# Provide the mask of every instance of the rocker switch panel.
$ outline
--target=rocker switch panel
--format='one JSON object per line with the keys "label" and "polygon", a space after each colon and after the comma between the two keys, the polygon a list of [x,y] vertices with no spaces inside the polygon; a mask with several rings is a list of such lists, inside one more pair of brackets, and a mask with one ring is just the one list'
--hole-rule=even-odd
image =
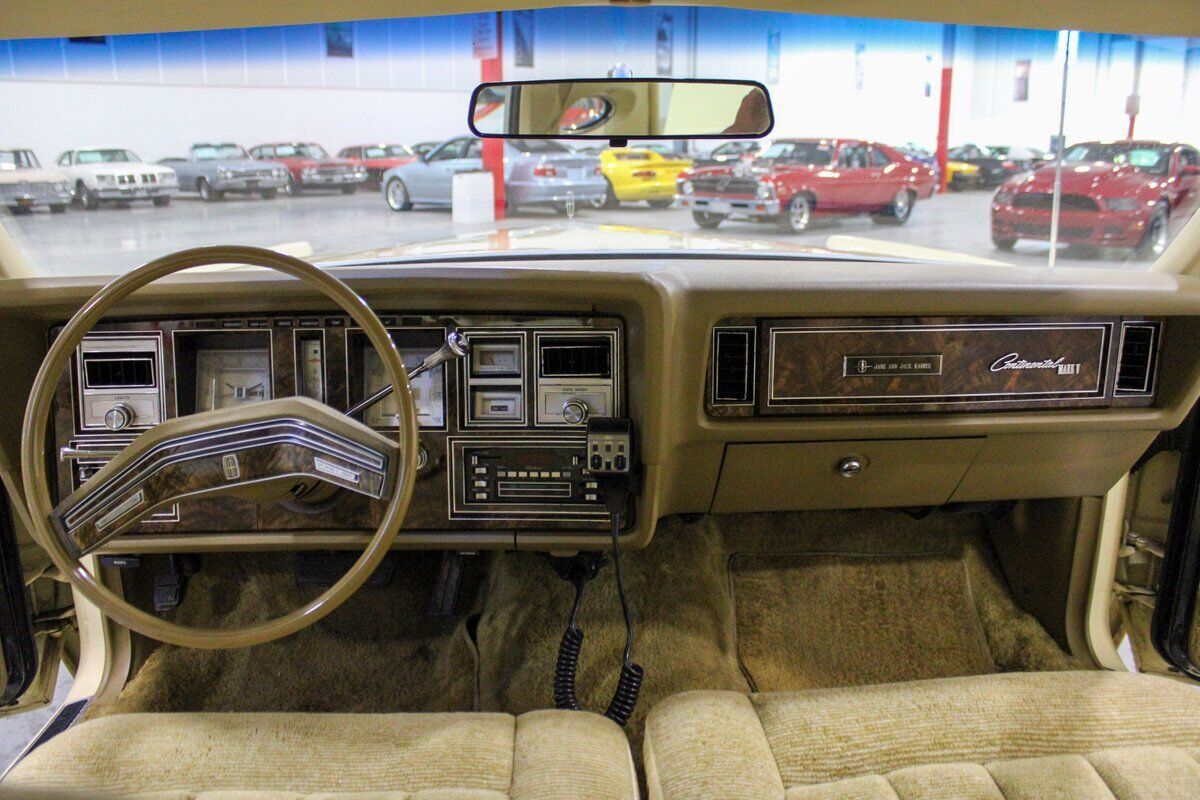
{"label": "rocker switch panel", "polygon": [[626,475],[632,471],[633,439],[632,423],[629,419],[615,418],[593,418],[588,420],[586,449],[587,455],[586,472],[592,475]]}

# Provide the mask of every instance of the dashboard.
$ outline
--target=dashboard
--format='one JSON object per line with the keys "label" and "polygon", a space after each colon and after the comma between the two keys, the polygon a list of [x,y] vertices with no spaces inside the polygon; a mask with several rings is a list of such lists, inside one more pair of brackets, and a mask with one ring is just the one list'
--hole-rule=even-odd
{"label": "dashboard", "polygon": [[[417,483],[405,524],[406,534],[418,541],[424,535],[468,541],[484,531],[514,544],[518,531],[563,530],[607,536],[609,524],[594,482],[584,472],[585,424],[590,416],[618,416],[623,412],[622,321],[614,316],[457,316],[384,314],[380,316],[410,371],[441,346],[450,330],[458,330],[470,343],[469,355],[420,374],[411,382],[420,432]],[[380,357],[348,317],[334,314],[289,314],[267,316],[127,321],[99,326],[79,347],[72,372],[60,385],[55,423],[60,497],[74,491],[138,434],[165,419],[297,394],[346,412],[387,385]],[[124,535],[125,542],[142,536],[369,533],[377,525],[383,503],[340,491],[317,502],[263,506],[237,498],[187,499],[159,511]],[[395,432],[398,423],[396,399],[390,394],[359,412],[364,423],[378,431]]]}
{"label": "dashboard", "polygon": [[[618,415],[633,420],[641,480],[622,539],[632,547],[646,544],[665,515],[838,508],[915,507],[1024,498],[1102,496],[1143,455],[1159,433],[1179,425],[1200,396],[1200,280],[1184,276],[963,266],[689,258],[678,262],[632,256],[589,260],[568,258],[334,268],[383,318],[408,366],[438,348],[453,325],[470,340],[473,354],[413,381],[420,418],[421,463],[413,500],[395,547],[430,549],[517,549],[563,551],[606,546],[606,516],[582,465],[586,417]],[[58,386],[51,459],[63,498],[155,420],[300,393],[345,411],[380,386],[379,364],[354,326],[293,281],[250,270],[167,281],[141,291],[86,341]],[[380,517],[377,501],[339,494],[301,505],[193,498],[166,509],[102,546],[101,553],[360,548]],[[14,357],[10,382],[0,386],[0,408],[15,431],[48,335],[98,288],[99,282],[75,279],[50,285],[16,281],[0,302],[0,332]],[[384,433],[395,427],[395,408],[386,400],[367,409],[362,421]]]}

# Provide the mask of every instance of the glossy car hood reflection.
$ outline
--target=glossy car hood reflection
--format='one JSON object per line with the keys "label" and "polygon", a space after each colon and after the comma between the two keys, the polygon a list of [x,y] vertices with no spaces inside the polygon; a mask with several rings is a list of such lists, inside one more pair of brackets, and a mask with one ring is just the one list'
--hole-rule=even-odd
{"label": "glossy car hood reflection", "polygon": [[[1166,180],[1165,176],[1156,176],[1131,166],[1121,166],[1103,162],[1093,163],[1064,163],[1062,170],[1062,186],[1064,194],[1088,194],[1101,190],[1116,190],[1137,189]],[[1053,192],[1056,171],[1052,166],[1043,168],[1016,180],[1012,187],[1019,192]]]}

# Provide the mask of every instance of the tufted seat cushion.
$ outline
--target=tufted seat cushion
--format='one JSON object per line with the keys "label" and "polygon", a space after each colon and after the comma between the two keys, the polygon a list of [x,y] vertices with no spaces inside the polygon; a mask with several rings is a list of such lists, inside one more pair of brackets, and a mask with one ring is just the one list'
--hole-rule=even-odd
{"label": "tufted seat cushion", "polygon": [[637,800],[637,783],[625,733],[607,718],[579,712],[539,711],[516,717],[505,714],[343,714],[189,713],[116,715],[82,723],[44,744],[19,763],[0,785],[0,798],[28,800],[75,800],[116,797],[143,800],[577,800]]}
{"label": "tufted seat cushion", "polygon": [[1150,676],[1097,672],[999,674],[850,688],[752,695],[704,690],[672,696],[653,709],[646,724],[645,757],[650,800],[700,800],[735,797],[741,800],[1010,800],[1063,798],[1073,800],[1161,800],[1200,796],[1200,691],[1175,681]]}

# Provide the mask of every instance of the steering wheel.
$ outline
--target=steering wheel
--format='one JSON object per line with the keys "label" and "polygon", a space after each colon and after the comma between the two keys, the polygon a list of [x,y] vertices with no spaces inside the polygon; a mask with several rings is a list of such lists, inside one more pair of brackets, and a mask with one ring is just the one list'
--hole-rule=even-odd
{"label": "steering wheel", "polygon": [[[386,555],[401,526],[412,495],[417,468],[418,439],[417,416],[404,365],[383,323],[357,294],[334,276],[306,262],[269,250],[246,247],[206,247],[182,251],[151,262],[109,283],[78,311],[52,343],[35,379],[23,422],[21,457],[24,491],[35,538],[77,590],[119,624],[166,643],[195,648],[232,648],[264,643],[298,631],[334,611],[367,580]],[[324,404],[301,397],[276,399],[168,419],[143,432],[69,497],[54,506],[50,493],[46,448],[49,421],[57,386],[82,340],[108,311],[144,285],[184,269],[217,264],[241,264],[269,269],[300,279],[332,300],[359,325],[380,357],[398,403],[398,442]],[[161,507],[184,498],[232,495],[260,501],[288,499],[307,494],[321,484],[388,501],[382,520],[359,558],[335,584],[302,607],[275,619],[236,629],[209,629],[177,624],[141,610],[104,585],[79,559]]]}

